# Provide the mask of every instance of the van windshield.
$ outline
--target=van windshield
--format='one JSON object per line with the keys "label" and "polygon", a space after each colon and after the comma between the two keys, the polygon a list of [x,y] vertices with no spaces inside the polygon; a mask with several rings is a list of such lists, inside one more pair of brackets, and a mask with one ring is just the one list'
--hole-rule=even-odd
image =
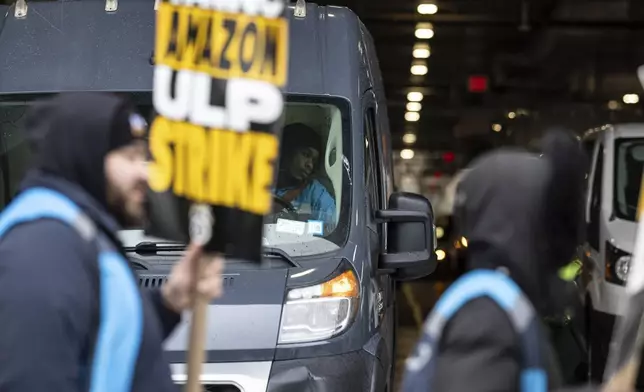
{"label": "van windshield", "polygon": [[615,140],[615,169],[614,192],[614,210],[616,218],[632,221],[636,221],[637,209],[640,187],[642,179],[642,173],[644,169],[644,138],[620,138]]}
{"label": "van windshield", "polygon": [[[350,139],[348,103],[344,100],[330,97],[288,96],[284,112],[285,125],[291,124],[293,130],[305,130],[310,132],[307,137],[291,132],[289,137],[284,137],[281,144],[277,184],[272,191],[274,196],[273,211],[265,217],[263,246],[281,249],[291,256],[306,256],[333,251],[343,246],[347,238],[350,215]],[[28,96],[0,97],[0,210],[6,206],[18,190],[20,182],[30,163],[30,151],[25,132],[25,114],[32,101],[45,96],[32,95]],[[151,120],[154,115],[150,93],[129,93],[142,115]],[[120,235],[126,247],[135,246],[142,238],[142,230],[124,230]]]}

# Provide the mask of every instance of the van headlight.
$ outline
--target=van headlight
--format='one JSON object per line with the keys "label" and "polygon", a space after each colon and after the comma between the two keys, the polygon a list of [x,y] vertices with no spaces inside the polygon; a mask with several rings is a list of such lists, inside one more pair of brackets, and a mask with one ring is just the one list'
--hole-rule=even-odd
{"label": "van headlight", "polygon": [[609,242],[606,242],[606,250],[605,254],[606,268],[605,277],[608,282],[624,286],[627,281],[629,273],[631,261],[631,254],[620,249],[614,246]]}
{"label": "van headlight", "polygon": [[359,301],[359,283],[353,271],[348,270],[324,283],[308,287],[289,289],[283,309],[278,342],[278,344],[309,342],[327,339],[339,334],[348,328],[354,320]]}
{"label": "van headlight", "polygon": [[626,282],[628,277],[629,270],[630,268],[631,256],[623,256],[616,260],[614,268],[615,274],[621,281]]}

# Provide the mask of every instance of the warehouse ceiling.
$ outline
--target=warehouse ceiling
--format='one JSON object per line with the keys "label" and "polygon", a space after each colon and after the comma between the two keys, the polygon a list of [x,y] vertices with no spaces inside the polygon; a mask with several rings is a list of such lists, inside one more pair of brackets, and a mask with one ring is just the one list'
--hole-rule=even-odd
{"label": "warehouse ceiling", "polygon": [[[641,116],[641,104],[624,104],[624,95],[643,92],[637,77],[637,68],[644,63],[644,0],[441,0],[421,2],[434,4],[434,14],[419,14],[419,0],[333,0],[317,3],[347,6],[358,14],[375,39],[387,92],[392,129],[398,148],[403,145],[402,138],[407,131],[416,133],[416,148],[435,149],[453,148],[476,135],[492,139],[499,143],[527,143],[544,129],[554,125],[563,125],[579,130],[610,121],[635,121]],[[426,75],[411,75],[413,48],[418,43],[429,45],[431,54],[424,62],[427,68]],[[424,93],[419,121],[405,121],[407,95],[411,90]],[[424,40],[414,36],[419,23],[431,23],[433,37]],[[471,88],[482,88],[485,92],[471,93]]]}

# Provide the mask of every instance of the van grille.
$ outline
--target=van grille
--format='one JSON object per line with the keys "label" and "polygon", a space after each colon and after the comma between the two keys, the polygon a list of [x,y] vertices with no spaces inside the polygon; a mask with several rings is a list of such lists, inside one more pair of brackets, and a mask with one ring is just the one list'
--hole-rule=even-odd
{"label": "van grille", "polygon": [[[139,283],[141,287],[150,288],[156,288],[160,287],[167,281],[168,277],[167,275],[143,275],[139,277]],[[222,279],[222,285],[229,288],[232,287],[235,279],[231,276],[223,276]]]}
{"label": "van grille", "polygon": [[167,280],[167,276],[163,275],[159,275],[157,276],[140,276],[139,278],[139,282],[141,287],[152,288],[157,288],[162,286]]}

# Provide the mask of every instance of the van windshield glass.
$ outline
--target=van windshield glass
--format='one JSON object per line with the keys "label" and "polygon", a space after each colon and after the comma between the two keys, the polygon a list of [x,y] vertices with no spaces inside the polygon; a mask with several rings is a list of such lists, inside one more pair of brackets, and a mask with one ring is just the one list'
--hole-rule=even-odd
{"label": "van windshield glass", "polygon": [[620,219],[631,221],[635,221],[636,217],[639,193],[644,167],[644,139],[640,138],[621,138],[615,140],[615,158],[614,207],[615,216]]}
{"label": "van windshield glass", "polygon": [[[290,256],[305,256],[329,252],[340,248],[346,242],[350,216],[350,139],[348,103],[344,100],[327,97],[319,98],[308,96],[288,96],[286,101],[284,120],[290,131],[284,133],[281,145],[277,184],[272,191],[274,196],[273,209],[265,218],[263,246],[282,249]],[[18,190],[19,184],[30,163],[30,151],[25,132],[25,114],[29,105],[41,96],[0,97],[0,210],[5,207]],[[151,120],[154,115],[150,93],[131,93],[131,97],[135,102],[141,114]],[[120,235],[125,247],[133,247],[145,239],[141,230],[124,230]]]}

